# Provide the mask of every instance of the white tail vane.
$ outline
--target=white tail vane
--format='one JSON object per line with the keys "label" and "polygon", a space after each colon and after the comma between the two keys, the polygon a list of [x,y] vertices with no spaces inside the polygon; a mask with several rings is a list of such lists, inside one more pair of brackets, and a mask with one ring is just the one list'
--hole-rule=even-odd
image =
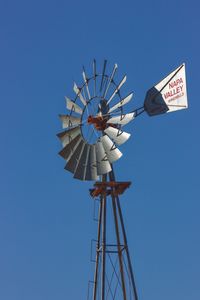
{"label": "white tail vane", "polygon": [[171,112],[188,108],[187,94],[186,83],[185,64],[183,64],[180,66],[148,91],[144,103],[144,107],[147,113],[151,116],[162,114],[167,112]]}

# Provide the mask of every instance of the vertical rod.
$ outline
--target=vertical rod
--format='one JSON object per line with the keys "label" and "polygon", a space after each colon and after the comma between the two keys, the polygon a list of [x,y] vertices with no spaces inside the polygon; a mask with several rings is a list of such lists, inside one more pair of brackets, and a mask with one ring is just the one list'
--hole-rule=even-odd
{"label": "vertical rod", "polygon": [[[103,202],[103,215],[102,232],[102,280],[102,287],[101,296],[101,300],[105,300],[105,281],[106,263],[106,205],[106,193],[104,194],[102,198]],[[106,182],[107,177],[108,176],[104,175],[102,177],[102,182]]]}
{"label": "vertical rod", "polygon": [[123,296],[124,300],[126,300],[126,290],[124,274],[123,266],[123,262],[121,248],[120,238],[118,222],[116,206],[116,200],[114,195],[112,193],[112,202],[114,218],[115,224],[115,228],[117,240],[118,255],[120,268],[121,280],[122,284]]}
{"label": "vertical rod", "polygon": [[97,240],[96,251],[95,268],[94,283],[93,296],[93,300],[96,300],[97,295],[98,281],[98,274],[99,264],[100,246],[101,231],[102,215],[102,204],[103,198],[101,195],[99,211],[98,222],[98,231]]}

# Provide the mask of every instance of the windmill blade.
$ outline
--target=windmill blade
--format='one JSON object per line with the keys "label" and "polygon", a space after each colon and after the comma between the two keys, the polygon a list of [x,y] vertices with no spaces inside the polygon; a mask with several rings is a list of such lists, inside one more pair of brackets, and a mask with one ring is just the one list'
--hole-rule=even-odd
{"label": "windmill blade", "polygon": [[90,145],[90,146],[89,154],[88,163],[86,167],[85,180],[98,180],[99,178],[97,174],[97,169],[96,152],[96,146],[94,145]]}
{"label": "windmill blade", "polygon": [[117,148],[111,139],[106,135],[105,135],[100,138],[100,139],[102,143],[107,156],[110,163],[112,163],[120,158],[122,155],[121,151]]}
{"label": "windmill blade", "polygon": [[73,173],[75,173],[79,162],[82,155],[83,150],[85,145],[85,143],[82,139],[79,144],[69,160],[68,161],[65,167],[65,169]]}
{"label": "windmill blade", "polygon": [[152,116],[168,112],[176,111],[181,109],[185,109],[188,107],[187,94],[186,83],[185,64],[183,64],[180,66],[148,91],[147,92],[144,103],[144,107],[149,116]]}
{"label": "windmill blade", "polygon": [[94,98],[96,95],[96,75],[97,77],[96,70],[96,61],[94,58],[93,63],[93,69],[94,83]]}
{"label": "windmill blade", "polygon": [[111,118],[107,121],[107,123],[112,124],[117,124],[122,125],[122,126],[127,124],[135,118],[136,113],[134,112],[126,114],[121,114],[120,116],[116,116]]}
{"label": "windmill blade", "polygon": [[88,96],[89,100],[91,98],[89,89],[88,84],[88,79],[86,75],[84,67],[83,68],[83,74],[82,72],[83,78],[85,83]]}
{"label": "windmill blade", "polygon": [[97,166],[97,173],[98,175],[102,175],[110,172],[112,169],[107,157],[106,153],[103,146],[102,142],[99,140],[95,146],[96,146],[96,150]]}
{"label": "windmill blade", "polygon": [[[130,93],[129,95],[124,98],[119,102],[115,105],[109,109],[108,113],[110,113],[126,104],[132,99],[133,95],[133,93]],[[108,102],[107,103],[108,105]]]}
{"label": "windmill blade", "polygon": [[106,96],[111,83],[113,80],[113,79],[118,67],[117,64],[115,64],[110,78],[109,79],[109,80],[104,93],[103,98],[107,97]]}
{"label": "windmill blade", "polygon": [[130,135],[129,133],[123,131],[110,126],[108,128],[103,131],[117,144],[120,145],[124,143],[129,139]]}
{"label": "windmill blade", "polygon": [[76,126],[80,125],[81,121],[81,118],[76,117],[69,115],[59,115],[60,121],[61,119],[63,129]]}
{"label": "windmill blade", "polygon": [[81,135],[79,135],[74,139],[62,149],[59,153],[60,156],[64,158],[64,159],[68,161],[71,157],[74,152],[78,146],[82,139]]}
{"label": "windmill blade", "polygon": [[107,60],[104,60],[104,62],[102,74],[100,88],[100,93],[102,90],[103,86],[105,77],[105,73],[107,62]]}
{"label": "windmill blade", "polygon": [[78,96],[85,107],[87,105],[86,101],[82,95],[81,92],[80,88],[77,86],[75,82],[74,81],[74,85],[73,89],[77,96],[77,98]]}
{"label": "windmill blade", "polygon": [[76,137],[81,134],[81,132],[80,127],[77,127],[57,134],[57,136],[61,141],[64,148],[67,144],[68,144]]}
{"label": "windmill blade", "polygon": [[66,105],[67,109],[69,109],[71,111],[78,113],[78,114],[82,114],[83,110],[75,103],[71,100],[69,98],[65,97],[66,101]]}
{"label": "windmill blade", "polygon": [[107,103],[107,106],[110,102],[119,91],[122,86],[126,81],[127,78],[126,75],[125,75],[119,84],[116,88],[115,90],[109,99]]}
{"label": "windmill blade", "polygon": [[90,145],[86,144],[85,144],[82,154],[77,167],[76,170],[76,172],[74,174],[74,178],[82,180],[85,180],[86,167],[87,167],[89,155]]}

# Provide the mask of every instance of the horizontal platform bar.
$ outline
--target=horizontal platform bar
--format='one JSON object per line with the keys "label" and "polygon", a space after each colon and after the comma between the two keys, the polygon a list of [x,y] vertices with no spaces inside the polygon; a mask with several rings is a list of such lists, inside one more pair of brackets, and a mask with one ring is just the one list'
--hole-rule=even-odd
{"label": "horizontal platform bar", "polygon": [[130,187],[131,183],[132,182],[121,182],[111,181],[109,182],[97,182],[94,184],[94,188],[89,190],[90,192],[90,194],[93,198],[96,197],[103,195],[104,196],[112,195],[117,196],[123,194],[126,189]]}

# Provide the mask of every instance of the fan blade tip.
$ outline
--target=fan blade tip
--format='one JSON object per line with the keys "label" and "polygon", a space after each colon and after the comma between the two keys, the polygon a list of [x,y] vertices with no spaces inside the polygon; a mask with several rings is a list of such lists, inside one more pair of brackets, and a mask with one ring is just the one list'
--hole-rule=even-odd
{"label": "fan blade tip", "polygon": [[66,131],[63,132],[63,131],[56,134],[56,135],[59,139],[65,132]]}

